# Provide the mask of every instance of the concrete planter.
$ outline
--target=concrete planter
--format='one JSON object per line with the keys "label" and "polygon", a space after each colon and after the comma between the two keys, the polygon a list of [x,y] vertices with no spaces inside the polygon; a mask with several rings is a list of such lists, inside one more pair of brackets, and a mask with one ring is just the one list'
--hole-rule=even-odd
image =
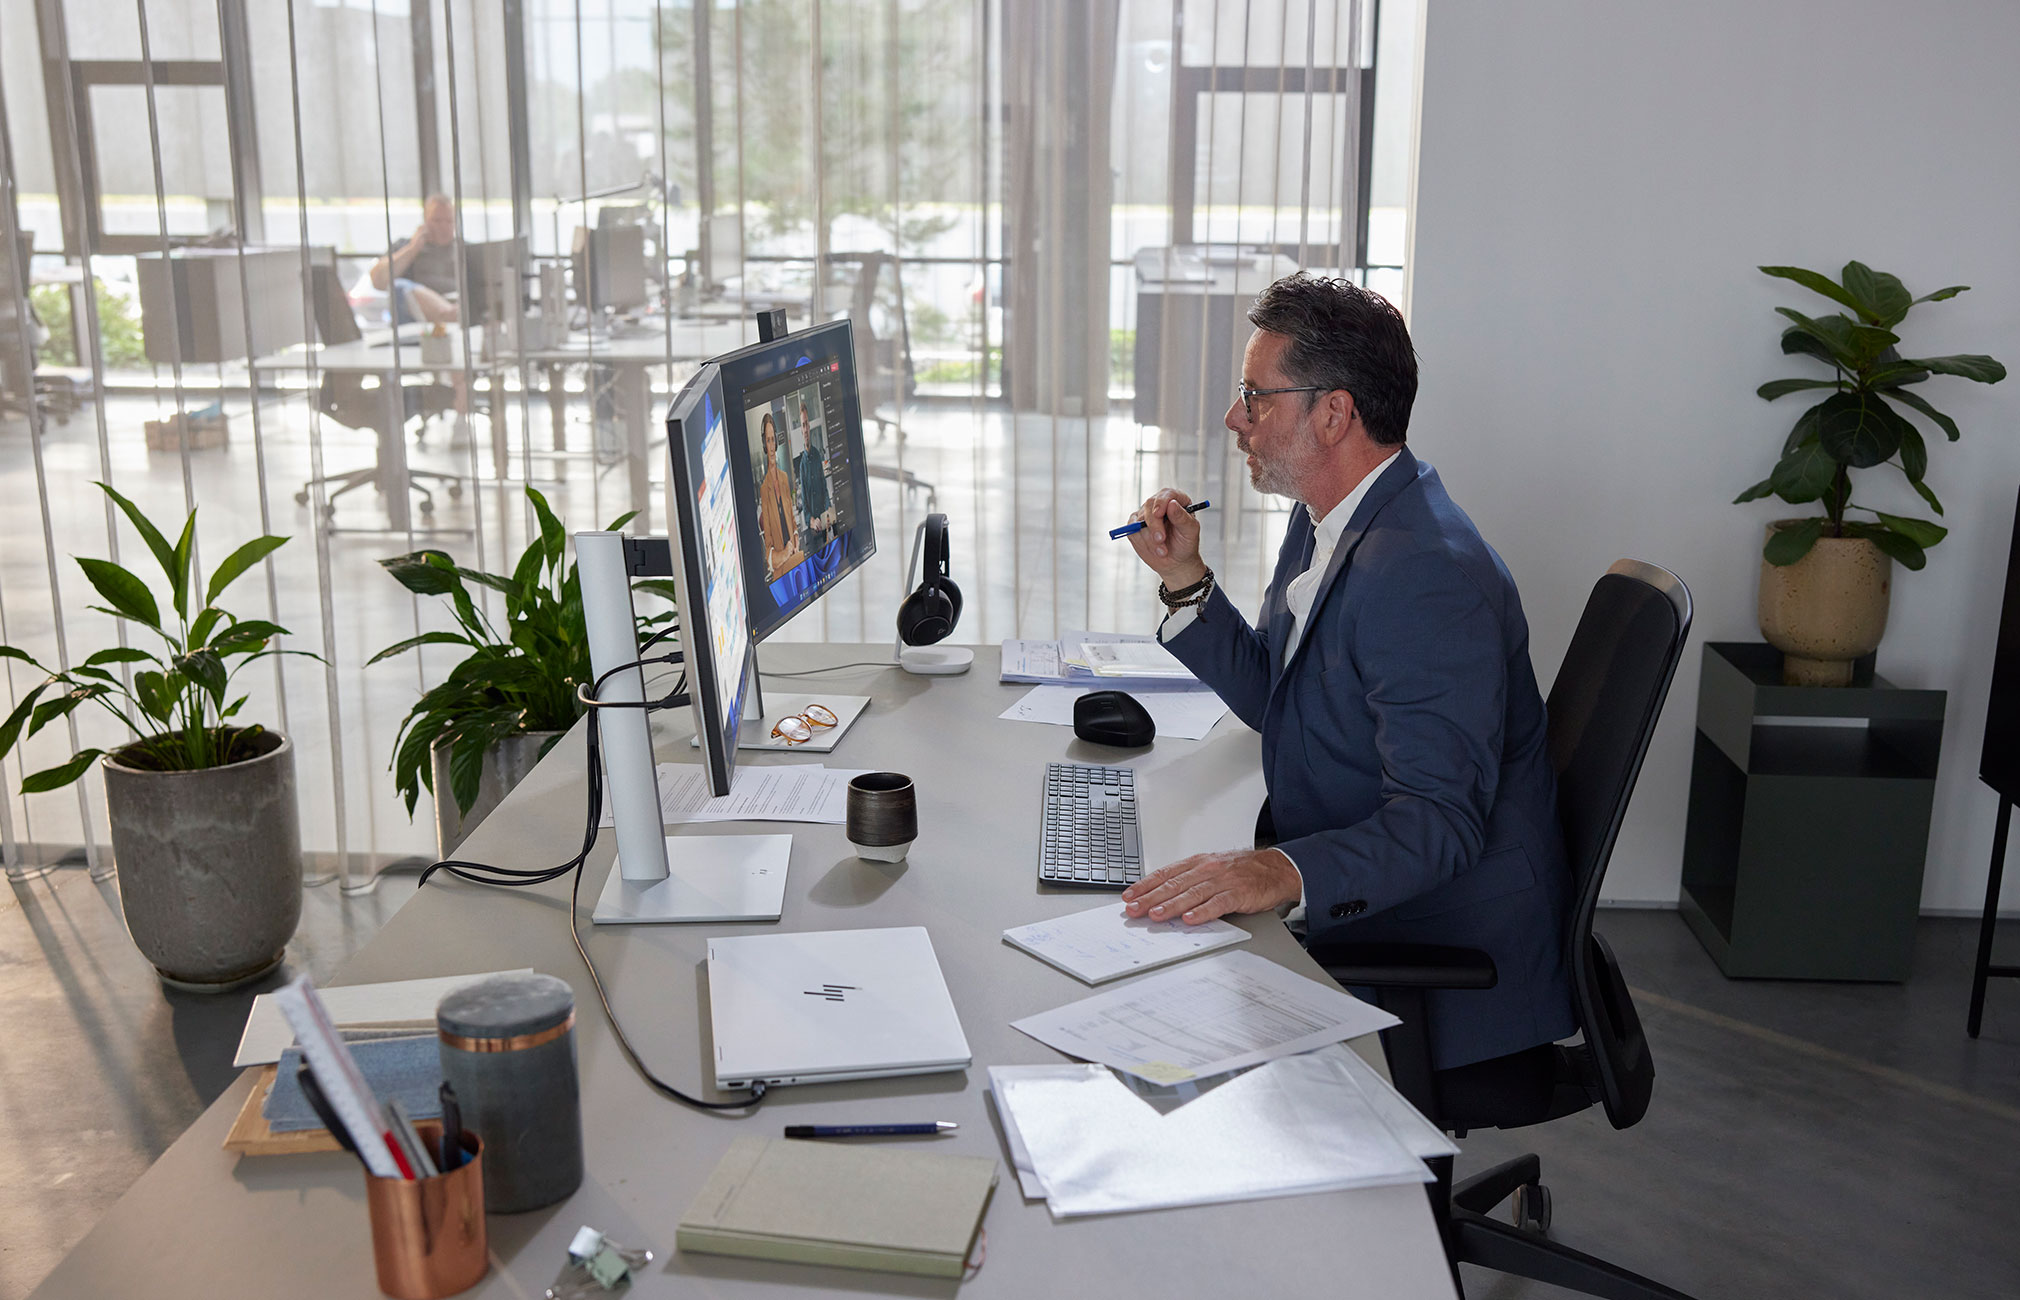
{"label": "concrete planter", "polygon": [[438,744],[431,751],[438,857],[447,858],[538,762],[547,741],[563,733],[553,731],[533,731],[511,736],[494,744],[486,753],[476,801],[466,813],[459,810],[450,786],[450,747]]}
{"label": "concrete planter", "polygon": [[[1784,654],[1783,684],[1801,686],[1850,686],[1854,661],[1875,651],[1884,635],[1889,609],[1892,560],[1867,539],[1822,537],[1801,561],[1784,567],[1762,561],[1757,613],[1764,639]],[[1798,521],[1784,519],[1768,526],[1767,536]]]}
{"label": "concrete planter", "polygon": [[157,772],[125,766],[116,751],[101,759],[123,913],[132,938],[166,985],[190,991],[224,992],[259,978],[280,964],[302,914],[302,860],[292,747],[284,735],[268,732],[259,756],[223,767],[195,771]]}

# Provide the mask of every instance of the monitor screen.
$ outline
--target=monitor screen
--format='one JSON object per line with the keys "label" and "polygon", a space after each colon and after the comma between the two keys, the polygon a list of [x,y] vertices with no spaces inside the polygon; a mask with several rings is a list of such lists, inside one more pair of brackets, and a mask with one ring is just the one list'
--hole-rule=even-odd
{"label": "monitor screen", "polygon": [[719,370],[706,364],[674,401],[668,413],[670,514],[675,528],[675,574],[679,597],[681,639],[696,727],[715,795],[729,793],[747,678],[751,633],[745,602],[745,580],[739,548],[740,513]]}
{"label": "monitor screen", "polygon": [[851,325],[844,319],[719,357],[731,455],[738,480],[745,590],[753,639],[764,640],[874,554],[875,545]]}

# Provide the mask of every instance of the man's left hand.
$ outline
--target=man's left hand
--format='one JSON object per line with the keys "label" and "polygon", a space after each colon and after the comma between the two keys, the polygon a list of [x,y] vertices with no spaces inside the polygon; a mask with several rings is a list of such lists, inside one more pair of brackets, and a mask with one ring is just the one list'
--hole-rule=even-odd
{"label": "man's left hand", "polygon": [[1234,851],[1194,855],[1148,875],[1121,894],[1130,916],[1160,921],[1178,918],[1193,926],[1224,915],[1263,912],[1298,900],[1302,895],[1302,879],[1288,857],[1274,849]]}

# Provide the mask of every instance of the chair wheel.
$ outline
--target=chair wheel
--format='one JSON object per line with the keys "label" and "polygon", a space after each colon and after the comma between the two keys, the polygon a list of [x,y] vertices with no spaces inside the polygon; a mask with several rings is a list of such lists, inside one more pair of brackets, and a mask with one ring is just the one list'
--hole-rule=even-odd
{"label": "chair wheel", "polygon": [[1551,1195],[1548,1187],[1540,1183],[1532,1183],[1517,1188],[1512,1199],[1512,1220],[1519,1230],[1540,1235],[1547,1234],[1551,1224]]}
{"label": "chair wheel", "polygon": [[419,504],[419,512],[425,516],[432,516],[434,510],[433,501],[424,498]]}
{"label": "chair wheel", "polygon": [[447,490],[449,497],[453,500],[460,500],[463,494],[463,489],[461,483],[452,483]]}
{"label": "chair wheel", "polygon": [[309,503],[310,495],[307,489],[294,494],[294,500],[298,506],[307,506]]}

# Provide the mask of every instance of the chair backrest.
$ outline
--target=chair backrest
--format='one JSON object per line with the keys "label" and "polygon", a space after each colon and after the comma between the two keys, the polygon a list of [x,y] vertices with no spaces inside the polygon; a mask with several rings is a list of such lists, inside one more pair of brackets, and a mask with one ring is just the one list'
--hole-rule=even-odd
{"label": "chair backrest", "polygon": [[1653,1061],[1623,976],[1605,940],[1593,932],[1593,920],[1606,868],[1689,630],[1693,612],[1689,589],[1673,572],[1637,561],[1621,559],[1598,580],[1582,614],[1547,701],[1549,754],[1558,784],[1558,809],[1574,886],[1575,907],[1567,930],[1575,1007],[1609,1119],[1619,1129],[1637,1122],[1646,1111],[1654,1079]]}
{"label": "chair backrest", "polygon": [[356,341],[363,336],[335,266],[311,264],[311,288],[314,316],[320,341],[327,346]]}

